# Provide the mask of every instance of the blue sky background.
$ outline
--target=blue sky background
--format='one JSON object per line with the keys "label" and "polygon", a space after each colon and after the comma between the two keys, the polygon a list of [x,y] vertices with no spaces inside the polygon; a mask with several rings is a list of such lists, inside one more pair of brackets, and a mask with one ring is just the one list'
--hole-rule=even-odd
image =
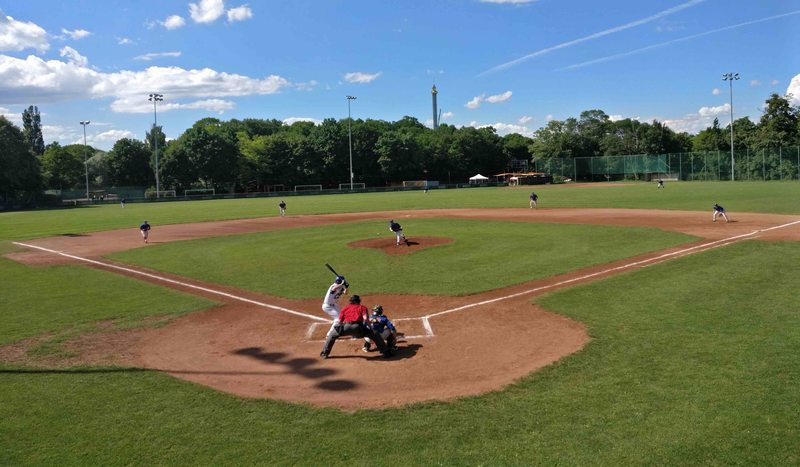
{"label": "blue sky background", "polygon": [[734,83],[734,114],[757,120],[769,93],[800,95],[800,0],[491,0],[390,1],[386,0],[197,1],[157,0],[0,1],[0,113],[21,126],[21,110],[35,104],[42,114],[45,142],[83,143],[81,120],[91,120],[86,132],[89,144],[108,150],[121,136],[142,139],[153,121],[153,106],[146,98],[151,91],[165,94],[158,108],[158,121],[169,138],[176,138],[199,118],[257,118],[286,120],[347,117],[347,94],[358,97],[352,104],[352,117],[396,120],[408,115],[431,125],[431,87],[435,82],[444,123],[462,126],[494,126],[500,134],[517,132],[530,136],[550,119],[564,120],[588,109],[601,109],[615,118],[658,119],[678,131],[698,132],[718,116],[723,126],[729,122],[729,87],[720,77],[726,72],[738,72],[742,79]]}

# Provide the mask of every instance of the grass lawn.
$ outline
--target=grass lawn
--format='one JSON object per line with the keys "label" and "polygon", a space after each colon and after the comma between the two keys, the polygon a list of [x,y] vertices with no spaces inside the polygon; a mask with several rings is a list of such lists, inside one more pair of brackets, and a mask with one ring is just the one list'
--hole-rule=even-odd
{"label": "grass lawn", "polygon": [[[296,196],[286,193],[287,215],[407,209],[528,207],[528,194],[534,189],[540,196],[540,207],[595,207],[667,209],[709,211],[714,203],[719,202],[735,216],[737,212],[754,212],[800,214],[800,182],[667,182],[664,190],[655,189],[655,183],[634,182],[627,184],[554,185],[510,188],[506,187],[432,190],[426,195],[421,191],[332,195],[308,195]],[[0,240],[18,240],[69,233],[81,233],[122,228],[136,228],[146,219],[156,227],[160,225],[278,215],[278,197],[261,198],[181,202],[128,203],[125,209],[116,204],[72,208],[0,213]]]}
{"label": "grass lawn", "polygon": [[362,411],[350,414],[270,401],[239,399],[157,373],[120,369],[77,369],[72,371],[32,372],[6,367],[0,371],[0,465],[252,464],[339,464],[358,465],[505,464],[798,465],[800,390],[800,314],[796,298],[796,266],[800,260],[800,244],[748,241],[690,256],[590,284],[560,291],[537,300],[542,306],[586,323],[593,340],[581,351],[496,393],[445,403],[430,403],[395,409]]}
{"label": "grass lawn", "polygon": [[[20,339],[67,330],[73,327],[80,327],[101,320],[115,320],[118,326],[130,326],[149,316],[175,316],[212,306],[213,302],[128,278],[83,266],[59,266],[34,268],[0,257],[0,316],[3,324],[0,328],[0,344],[12,342]],[[0,255],[11,250],[7,245],[0,245]]]}
{"label": "grass lawn", "polygon": [[323,266],[326,261],[347,277],[355,294],[388,293],[462,295],[481,292],[566,272],[688,242],[695,237],[656,229],[582,225],[542,224],[443,219],[415,219],[402,222],[409,237],[434,236],[453,238],[455,242],[406,255],[390,256],[373,249],[346,247],[349,242],[381,236],[392,244],[395,240],[382,220],[177,242],[131,250],[113,255],[114,259],[215,283],[291,298],[315,298],[331,282],[331,273]]}

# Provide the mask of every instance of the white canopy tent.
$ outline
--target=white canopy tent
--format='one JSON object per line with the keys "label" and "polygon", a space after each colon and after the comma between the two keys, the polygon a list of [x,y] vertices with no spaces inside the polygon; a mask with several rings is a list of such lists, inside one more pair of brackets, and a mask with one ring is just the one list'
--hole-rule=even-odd
{"label": "white canopy tent", "polygon": [[469,183],[483,183],[487,181],[489,177],[484,176],[479,173],[479,174],[469,178]]}

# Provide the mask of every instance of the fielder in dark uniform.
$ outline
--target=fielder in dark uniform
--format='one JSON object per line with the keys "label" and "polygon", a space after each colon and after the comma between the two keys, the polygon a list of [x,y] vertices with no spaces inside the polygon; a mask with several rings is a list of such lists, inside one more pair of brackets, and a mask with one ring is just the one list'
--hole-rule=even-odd
{"label": "fielder in dark uniform", "polygon": [[396,246],[400,245],[401,241],[407,243],[407,241],[402,229],[399,223],[398,223],[393,220],[389,220],[389,228],[396,236]]}
{"label": "fielder in dark uniform", "polygon": [[286,204],[282,199],[279,204],[279,206],[280,216],[283,217],[285,216],[286,208]]}
{"label": "fielder in dark uniform", "polygon": [[143,238],[144,242],[144,243],[148,243],[149,233],[151,229],[151,227],[147,221],[145,220],[140,226],[140,232]]}
{"label": "fielder in dark uniform", "polygon": [[349,300],[350,304],[342,310],[339,316],[340,323],[327,335],[325,343],[320,355],[321,358],[327,359],[336,340],[340,337],[346,335],[358,338],[369,337],[377,346],[384,357],[390,357],[392,353],[381,336],[373,331],[367,324],[368,316],[368,309],[362,305],[359,295],[352,295]]}
{"label": "fielder in dark uniform", "polygon": [[536,207],[537,206],[538,196],[535,192],[532,192],[529,197],[530,202],[528,206],[532,209]]}
{"label": "fielder in dark uniform", "polygon": [[729,221],[725,208],[715,203],[713,207],[711,208],[713,209],[712,222],[716,222],[716,218],[720,215],[724,218],[726,223]]}

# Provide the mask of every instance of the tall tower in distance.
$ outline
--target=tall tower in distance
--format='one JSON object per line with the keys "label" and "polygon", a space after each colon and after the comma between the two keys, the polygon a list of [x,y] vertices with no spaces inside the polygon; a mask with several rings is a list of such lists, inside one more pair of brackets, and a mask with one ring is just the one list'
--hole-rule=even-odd
{"label": "tall tower in distance", "polygon": [[432,98],[433,120],[433,129],[437,129],[439,125],[438,117],[437,98],[438,91],[435,85],[433,85],[431,93],[432,93]]}

